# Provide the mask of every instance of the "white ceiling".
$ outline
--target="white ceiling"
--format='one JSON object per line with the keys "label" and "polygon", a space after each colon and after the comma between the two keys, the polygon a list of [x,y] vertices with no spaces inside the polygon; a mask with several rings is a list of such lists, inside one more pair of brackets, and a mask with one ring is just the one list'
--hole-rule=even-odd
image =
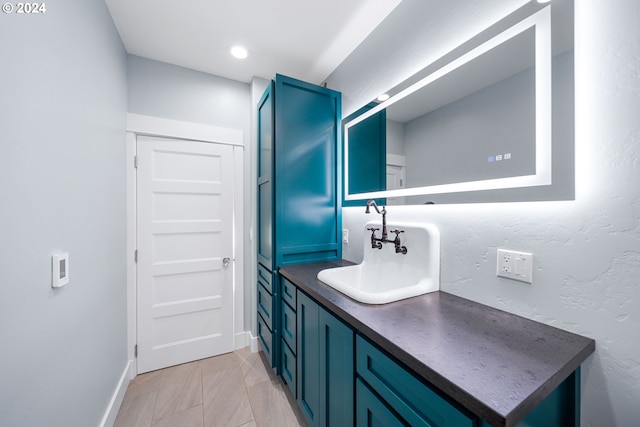
{"label": "white ceiling", "polygon": [[[248,83],[253,76],[269,79],[278,73],[319,84],[340,64],[402,0],[395,0],[213,0],[105,0],[114,22],[127,51],[132,54]],[[229,47],[239,43],[249,49],[249,57],[243,61],[229,55]]]}

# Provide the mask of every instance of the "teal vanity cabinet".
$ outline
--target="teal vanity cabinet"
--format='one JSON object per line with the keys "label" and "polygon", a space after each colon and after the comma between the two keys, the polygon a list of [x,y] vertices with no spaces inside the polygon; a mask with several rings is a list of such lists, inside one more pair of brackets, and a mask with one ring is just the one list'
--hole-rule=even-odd
{"label": "teal vanity cabinet", "polygon": [[356,426],[361,427],[376,426],[409,425],[417,427],[475,427],[475,417],[464,413],[414,376],[365,339],[358,335],[356,343],[357,386],[356,397]]}
{"label": "teal vanity cabinet", "polygon": [[[489,423],[459,408],[451,401],[434,390],[360,335],[356,338],[356,423],[356,427],[382,426],[449,427],[492,427]],[[516,427],[579,427],[579,387],[580,369],[578,368],[545,399],[532,410]]]}
{"label": "teal vanity cabinet", "polygon": [[257,260],[258,336],[260,345],[275,371],[282,374],[283,339],[281,335],[283,312],[281,281],[278,271],[278,267],[305,262],[341,259],[341,190],[336,165],[341,164],[341,154],[339,150],[341,109],[341,96],[338,92],[277,74],[259,101],[257,112],[258,157],[257,164]]}
{"label": "teal vanity cabinet", "polygon": [[354,331],[298,289],[297,295],[297,397],[298,405],[308,425],[313,427],[350,426],[354,424]]}
{"label": "teal vanity cabinet", "polygon": [[338,319],[285,278],[282,278],[282,304],[282,377],[295,398],[300,410],[308,425],[313,427],[354,426],[354,345],[355,335],[354,330]]}
{"label": "teal vanity cabinet", "polygon": [[313,427],[350,426],[354,425],[354,345],[355,335],[354,330],[335,317],[285,278],[282,278],[282,352],[281,356],[282,370],[282,377],[297,402],[298,406],[308,425]]}
{"label": "teal vanity cabinet", "polygon": [[594,340],[480,304],[442,291],[434,292],[384,305],[370,305],[357,302],[318,280],[318,271],[352,264],[347,261],[333,261],[286,266],[280,270],[287,301],[286,340],[291,375],[285,377],[308,424],[312,426],[343,426],[504,427],[580,427],[580,365],[596,350]]}

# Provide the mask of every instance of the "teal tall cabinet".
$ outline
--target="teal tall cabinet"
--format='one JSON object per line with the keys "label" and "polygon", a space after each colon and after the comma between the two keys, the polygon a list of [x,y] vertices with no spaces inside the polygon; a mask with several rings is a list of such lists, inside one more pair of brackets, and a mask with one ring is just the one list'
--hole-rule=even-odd
{"label": "teal tall cabinet", "polygon": [[338,92],[277,74],[259,101],[257,119],[258,123],[257,238],[257,284],[258,336],[260,344],[275,371],[281,375],[283,352],[295,353],[295,349],[287,349],[282,337],[282,318],[283,314],[282,285],[278,270],[280,266],[299,263],[337,259],[341,259],[341,188],[337,166],[342,158],[339,148],[341,111],[341,96]]}

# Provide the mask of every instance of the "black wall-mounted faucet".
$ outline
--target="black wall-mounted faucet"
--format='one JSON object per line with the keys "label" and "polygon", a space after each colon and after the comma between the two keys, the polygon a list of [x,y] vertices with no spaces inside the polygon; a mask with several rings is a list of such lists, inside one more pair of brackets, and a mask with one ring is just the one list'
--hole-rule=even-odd
{"label": "black wall-mounted faucet", "polygon": [[372,199],[368,201],[367,200],[365,213],[368,214],[370,213],[370,207],[373,206],[377,213],[381,214],[382,216],[382,240],[380,241],[386,241],[388,233],[387,234],[386,218],[386,214],[387,212],[385,206],[382,207],[382,210],[379,209],[375,201],[375,200]]}
{"label": "black wall-mounted faucet", "polygon": [[405,232],[402,230],[392,230],[391,232],[396,234],[395,240],[389,240],[386,222],[386,216],[387,212],[385,207],[383,206],[381,210],[373,199],[367,201],[365,213],[370,214],[370,207],[373,206],[377,213],[382,214],[382,234],[381,238],[376,238],[375,232],[380,229],[372,227],[366,230],[372,231],[371,240],[371,244],[372,248],[382,249],[382,243],[393,243],[395,246],[395,252],[398,253],[406,254],[407,250],[406,246],[402,246],[399,234]]}

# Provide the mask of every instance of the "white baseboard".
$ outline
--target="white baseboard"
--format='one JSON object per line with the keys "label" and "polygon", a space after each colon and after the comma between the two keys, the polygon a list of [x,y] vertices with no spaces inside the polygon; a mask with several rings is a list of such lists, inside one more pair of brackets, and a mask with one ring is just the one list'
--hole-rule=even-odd
{"label": "white baseboard", "polygon": [[234,350],[238,350],[250,345],[250,332],[244,332],[236,333],[234,336]]}
{"label": "white baseboard", "polygon": [[129,383],[134,376],[134,360],[129,360],[119,381],[100,424],[100,427],[112,427],[115,421]]}
{"label": "white baseboard", "polygon": [[258,352],[258,344],[257,337],[252,336],[251,331],[243,331],[245,332],[238,333],[234,335],[234,350],[238,350],[248,346],[250,347],[251,352]]}
{"label": "white baseboard", "polygon": [[253,336],[249,333],[250,339],[249,337],[250,343],[249,343],[252,354],[253,353],[255,353],[259,351],[258,342],[257,336]]}

